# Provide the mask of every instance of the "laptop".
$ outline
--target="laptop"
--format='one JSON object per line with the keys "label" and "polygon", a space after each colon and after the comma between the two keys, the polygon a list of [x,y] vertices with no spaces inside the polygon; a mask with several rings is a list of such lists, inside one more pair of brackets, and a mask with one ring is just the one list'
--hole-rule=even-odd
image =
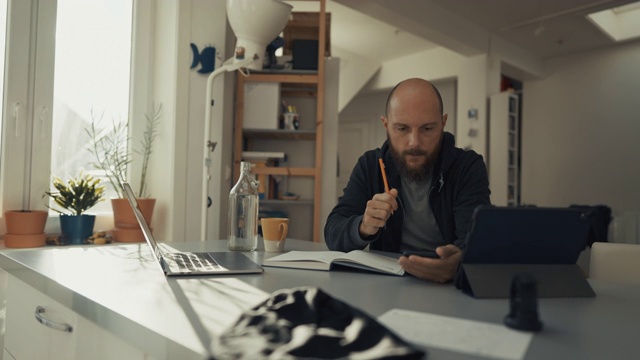
{"label": "laptop", "polygon": [[510,207],[480,206],[475,210],[470,231],[467,238],[467,245],[461,261],[462,273],[456,285],[465,292],[477,298],[508,298],[512,293],[512,282],[515,276],[522,273],[528,273],[536,279],[538,297],[590,297],[596,296],[576,262],[580,254],[587,244],[592,214],[588,211],[570,208]]}
{"label": "laptop", "polygon": [[260,265],[256,264],[243,254],[239,252],[163,252],[154,238],[139,207],[133,191],[129,184],[124,182],[122,186],[144,235],[145,239],[156,259],[159,263],[166,276],[195,275],[220,275],[241,274],[262,273],[263,269]]}

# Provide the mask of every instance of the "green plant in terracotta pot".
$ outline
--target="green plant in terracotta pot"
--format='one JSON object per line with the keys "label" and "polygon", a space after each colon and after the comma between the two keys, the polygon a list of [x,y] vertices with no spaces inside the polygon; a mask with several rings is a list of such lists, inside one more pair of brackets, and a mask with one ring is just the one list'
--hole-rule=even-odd
{"label": "green plant in terracotta pot", "polygon": [[[70,244],[83,244],[92,235],[95,222],[95,216],[84,213],[99,202],[103,200],[105,186],[100,184],[100,179],[87,175],[80,174],[78,177],[69,179],[65,182],[58,177],[54,177],[52,183],[56,191],[47,191],[46,195],[52,197],[55,207],[49,207],[60,214],[60,222],[63,239],[63,243]],[[63,209],[59,211],[56,207]]]}
{"label": "green plant in terracotta pot", "polygon": [[[90,151],[95,157],[94,167],[103,171],[110,184],[118,194],[118,198],[111,199],[112,208],[114,213],[114,223],[115,227],[112,232],[114,240],[118,242],[144,242],[144,237],[127,199],[124,198],[124,194],[121,184],[127,180],[127,170],[133,158],[128,146],[129,138],[128,133],[129,121],[123,122],[113,121],[112,125],[100,130],[98,125],[102,119],[94,116],[90,127],[85,130],[90,138]],[[149,197],[147,186],[147,172],[149,165],[149,161],[157,135],[163,105],[152,106],[152,111],[145,115],[145,131],[138,148],[134,150],[142,159],[140,180],[136,195],[139,206],[148,224],[151,224],[156,199]]]}

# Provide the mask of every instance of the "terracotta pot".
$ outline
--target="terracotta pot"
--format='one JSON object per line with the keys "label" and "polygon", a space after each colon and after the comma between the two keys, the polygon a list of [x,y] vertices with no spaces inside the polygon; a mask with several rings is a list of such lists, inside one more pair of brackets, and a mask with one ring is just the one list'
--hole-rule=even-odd
{"label": "terracotta pot", "polygon": [[[140,229],[132,209],[127,199],[111,199],[112,207],[114,215],[114,226],[119,229]],[[145,198],[143,199],[137,199],[137,201],[142,213],[146,220],[147,224],[151,224],[156,199],[152,198]]]}
{"label": "terracotta pot", "polygon": [[[114,215],[114,223],[115,227],[112,231],[114,241],[119,242],[144,242],[145,240],[140,227],[136,219],[132,209],[127,199],[112,199],[111,202]],[[141,199],[137,199],[138,205],[145,219],[150,226],[151,223],[156,200],[153,198],[145,198]]]}
{"label": "terracotta pot", "polygon": [[38,235],[43,234],[48,215],[47,211],[36,210],[28,211],[15,210],[13,211],[6,211],[4,214],[7,233],[17,235]]}
{"label": "terracotta pot", "polygon": [[25,248],[40,247],[45,245],[46,237],[45,233],[38,234],[18,235],[8,233],[4,235],[4,243],[7,248]]}
{"label": "terracotta pot", "polygon": [[115,228],[111,230],[114,241],[121,242],[129,243],[138,242],[144,242],[145,240],[144,235],[141,229],[121,229]]}

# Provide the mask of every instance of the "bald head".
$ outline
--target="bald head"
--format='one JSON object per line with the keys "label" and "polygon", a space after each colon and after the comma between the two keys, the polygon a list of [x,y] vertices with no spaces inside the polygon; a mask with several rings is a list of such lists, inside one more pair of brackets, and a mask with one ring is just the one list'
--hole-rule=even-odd
{"label": "bald head", "polygon": [[411,78],[398,83],[390,92],[387,98],[385,110],[385,116],[389,117],[390,107],[397,105],[399,98],[402,98],[409,94],[416,96],[425,97],[425,100],[435,97],[438,107],[438,111],[441,116],[444,114],[442,98],[438,90],[431,82],[418,78]]}
{"label": "bald head", "polygon": [[404,81],[395,86],[388,96],[386,107],[386,115],[380,118],[386,130],[390,151],[396,162],[401,173],[406,177],[413,180],[425,179],[435,164],[439,154],[448,115],[444,114],[441,97],[437,89],[428,81],[422,79],[413,78]]}

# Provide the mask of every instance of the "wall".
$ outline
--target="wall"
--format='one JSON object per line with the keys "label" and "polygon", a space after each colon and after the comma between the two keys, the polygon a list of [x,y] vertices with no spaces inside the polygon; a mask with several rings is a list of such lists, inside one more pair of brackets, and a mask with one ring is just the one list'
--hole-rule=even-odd
{"label": "wall", "polygon": [[[214,105],[211,110],[211,132],[206,138],[218,144],[211,155],[211,166],[208,170],[210,177],[208,188],[208,193],[212,200],[212,204],[208,211],[208,223],[206,240],[227,238],[226,221],[230,178],[228,177],[230,162],[232,141],[224,141],[231,138],[233,119],[231,112],[225,110],[232,110],[232,103],[227,103],[232,97],[235,74],[222,73],[213,80],[213,93]],[[183,175],[186,186],[186,210],[183,215],[185,223],[184,236],[189,242],[201,238],[202,202],[203,165],[204,147],[205,141],[204,128],[206,83],[209,74],[201,74],[197,72],[198,67],[188,71],[188,90],[189,108],[188,112],[187,159],[183,166],[187,168]],[[188,41],[196,44],[201,52],[206,46],[216,47],[217,56],[215,65],[218,69],[227,58],[225,48],[226,43],[232,35],[232,46],[236,45],[232,30],[227,27],[226,14],[226,5],[222,2],[212,2],[208,0],[191,0],[192,4],[189,16],[189,26]],[[187,59],[192,60],[191,51],[183,51],[189,55]],[[180,47],[185,48],[190,44],[185,41]]]}
{"label": "wall", "polygon": [[386,138],[386,134],[380,120],[380,116],[384,114],[384,108],[388,91],[379,91],[357,96],[340,112],[338,126],[339,130],[337,135],[338,173],[333,201],[334,207],[338,199],[342,195],[354,167],[358,159],[365,151],[380,147]]}
{"label": "wall", "polygon": [[[226,6],[223,2],[213,2],[206,0],[190,0],[185,1],[158,1],[153,3],[153,35],[153,59],[149,62],[152,69],[149,82],[153,84],[150,100],[163,105],[162,121],[150,166],[150,193],[158,199],[152,223],[157,239],[163,241],[194,241],[200,239],[200,222],[202,211],[202,193],[204,137],[205,86],[207,77],[190,68],[192,57],[189,43],[196,43],[200,51],[207,45],[215,46],[221,57],[215,61],[218,68],[224,56],[227,37]],[[223,152],[230,154],[230,140],[223,144],[222,139],[231,139],[231,126],[222,120],[227,119],[221,105],[212,107],[211,140],[220,142],[212,156],[212,166],[209,193],[228,193],[228,186],[225,182],[222,160]],[[218,105],[225,101],[225,94],[233,94],[225,75],[215,78],[213,97]],[[221,202],[213,195],[214,205],[210,211],[210,217],[219,218],[218,211],[226,202]],[[210,226],[208,239],[218,239],[218,222]]]}
{"label": "wall", "polygon": [[341,59],[334,57],[325,61],[325,89],[332,89],[325,92],[325,105],[323,129],[323,149],[322,172],[322,186],[321,191],[323,195],[321,202],[319,240],[324,243],[324,228],[327,218],[335,203],[331,196],[336,193],[337,159],[338,142],[337,142],[339,127],[338,108],[341,96],[339,85],[340,83]]}
{"label": "wall", "polygon": [[184,109],[184,99],[177,96],[184,93],[184,76],[180,69],[180,64],[183,60],[181,56],[166,56],[170,54],[178,54],[177,47],[182,35],[178,30],[185,19],[179,15],[184,13],[186,7],[190,7],[190,2],[176,3],[162,1],[155,4],[155,16],[153,24],[153,60],[152,71],[153,85],[150,97],[153,101],[163,104],[162,122],[158,132],[156,143],[162,146],[156,146],[150,159],[149,178],[149,191],[157,200],[152,223],[155,237],[159,240],[171,239],[180,237],[184,228],[184,221],[179,217],[180,209],[185,209],[183,185],[175,176],[180,172],[178,168],[184,163],[184,132],[185,126],[180,126],[176,119],[182,119],[181,113]]}
{"label": "wall", "polygon": [[525,203],[549,206],[566,206],[572,204],[606,204],[612,207],[615,213],[626,211],[640,211],[640,153],[638,137],[640,133],[640,106],[638,101],[640,92],[640,42],[636,41],[618,47],[561,58],[547,64],[552,74],[543,80],[524,82],[522,158],[522,199]]}
{"label": "wall", "polygon": [[380,63],[354,53],[332,46],[332,56],[340,59],[340,77],[339,86],[340,90],[338,106],[338,111],[342,111],[347,104],[358,94],[361,89],[381,67]]}

